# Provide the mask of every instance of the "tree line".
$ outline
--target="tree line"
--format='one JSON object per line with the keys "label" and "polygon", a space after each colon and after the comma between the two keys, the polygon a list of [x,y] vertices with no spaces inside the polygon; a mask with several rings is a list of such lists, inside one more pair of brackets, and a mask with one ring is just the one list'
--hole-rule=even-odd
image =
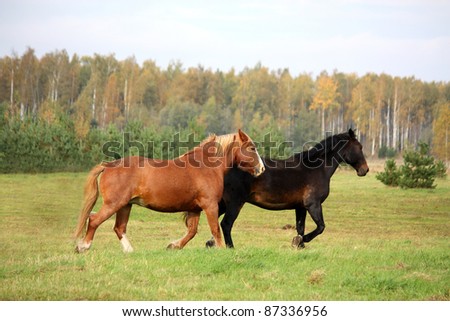
{"label": "tree line", "polygon": [[[64,50],[50,52],[39,58],[31,47],[20,56],[16,53],[0,58],[0,105],[2,133],[0,156],[3,162],[14,149],[25,149],[30,147],[20,145],[25,138],[20,136],[30,131],[28,139],[33,140],[37,150],[46,146],[58,145],[64,137],[77,145],[80,156],[73,162],[92,163],[97,154],[89,154],[87,149],[100,149],[94,145],[132,128],[141,130],[144,137],[172,141],[175,131],[187,136],[190,131],[200,139],[211,133],[224,134],[243,127],[255,140],[263,140],[269,132],[273,141],[292,141],[292,150],[302,150],[308,142],[318,142],[328,133],[342,132],[351,127],[356,128],[368,156],[384,156],[388,150],[393,153],[416,147],[421,141],[430,144],[434,156],[449,162],[450,86],[448,82],[426,82],[410,77],[397,77],[385,74],[369,73],[363,76],[335,71],[331,73],[323,72],[315,78],[306,72],[293,76],[288,69],[270,70],[259,63],[240,72],[207,69],[202,66],[184,68],[181,62],[172,62],[164,69],[150,59],[139,65],[133,57],[119,61],[113,55],[71,56]],[[14,137],[18,141],[15,148],[9,140]],[[169,157],[170,148],[162,154]],[[49,135],[48,141],[43,143],[45,135]]]}

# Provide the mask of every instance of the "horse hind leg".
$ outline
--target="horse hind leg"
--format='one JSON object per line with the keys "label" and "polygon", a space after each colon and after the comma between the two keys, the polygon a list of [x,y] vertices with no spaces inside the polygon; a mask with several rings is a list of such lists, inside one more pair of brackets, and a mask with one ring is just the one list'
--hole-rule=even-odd
{"label": "horse hind leg", "polygon": [[[85,242],[84,238],[80,238],[82,239],[77,239],[75,248],[75,252],[78,253],[82,253],[90,249],[91,245],[91,243],[85,243]],[[90,212],[89,217],[96,214],[96,212]]]}
{"label": "horse hind leg", "polygon": [[294,237],[291,244],[293,248],[301,249],[306,247],[303,240],[305,227],[306,213],[306,208],[300,207],[295,209],[296,219],[296,224],[297,236]]}
{"label": "horse hind leg", "polygon": [[87,231],[85,237],[77,243],[76,252],[81,253],[87,251],[91,247],[94,236],[97,228],[105,221],[113,215],[117,211],[113,207],[103,204],[100,210],[96,213],[91,213],[89,219]]}
{"label": "horse hind leg", "polygon": [[133,248],[131,244],[126,235],[126,231],[132,205],[128,204],[117,211],[116,216],[116,220],[114,228],[114,230],[120,241],[122,246],[122,248],[125,253],[129,253],[133,252]]}
{"label": "horse hind leg", "polygon": [[188,229],[184,237],[178,240],[171,242],[167,247],[167,249],[181,249],[195,236],[197,232],[200,215],[200,212],[188,212],[186,218],[186,225]]}

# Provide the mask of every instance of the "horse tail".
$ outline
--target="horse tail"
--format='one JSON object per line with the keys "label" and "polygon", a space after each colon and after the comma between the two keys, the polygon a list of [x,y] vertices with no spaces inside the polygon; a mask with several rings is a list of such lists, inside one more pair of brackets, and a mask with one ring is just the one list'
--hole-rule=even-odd
{"label": "horse tail", "polygon": [[77,226],[75,232],[74,237],[77,238],[81,236],[82,232],[85,228],[87,220],[97,200],[99,195],[98,184],[97,180],[99,175],[103,172],[105,168],[105,164],[101,164],[96,166],[91,170],[89,174],[85,185],[83,206],[79,217]]}

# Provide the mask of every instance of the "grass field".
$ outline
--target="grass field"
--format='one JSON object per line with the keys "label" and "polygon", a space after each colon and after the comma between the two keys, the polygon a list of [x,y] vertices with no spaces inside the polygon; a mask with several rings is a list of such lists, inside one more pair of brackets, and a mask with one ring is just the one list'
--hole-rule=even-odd
{"label": "grass field", "polygon": [[[372,172],[364,178],[357,177],[353,172],[341,170],[332,178],[332,191],[324,206],[325,232],[300,251],[291,249],[289,244],[296,231],[282,229],[283,225],[295,223],[293,211],[270,212],[247,204],[235,224],[233,233],[236,249],[204,249],[204,243],[210,236],[205,217],[201,217],[199,234],[181,251],[165,251],[166,244],[183,235],[185,230],[180,214],[164,214],[133,207],[127,234],[136,250],[130,254],[122,253],[120,244],[112,230],[113,220],[106,221],[98,230],[91,250],[85,254],[75,254],[71,234],[75,226],[82,197],[81,193],[86,174],[0,175],[0,221],[2,229],[0,236],[1,265],[0,270],[0,300],[450,300],[450,180],[439,180],[435,190],[405,190],[386,187],[376,180]],[[308,219],[307,231],[315,225]]]}

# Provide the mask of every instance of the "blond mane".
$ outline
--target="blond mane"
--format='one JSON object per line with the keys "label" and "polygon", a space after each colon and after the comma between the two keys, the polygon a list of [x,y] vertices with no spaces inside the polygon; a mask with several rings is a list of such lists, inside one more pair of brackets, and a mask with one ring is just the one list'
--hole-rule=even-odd
{"label": "blond mane", "polygon": [[237,141],[237,135],[234,133],[230,134],[227,134],[218,136],[214,134],[211,135],[202,142],[199,146],[201,147],[207,144],[208,143],[215,142],[216,150],[215,148],[215,153],[214,155],[218,157],[222,157],[228,153],[229,149],[233,147],[235,142]]}
{"label": "blond mane", "polygon": [[233,144],[236,140],[237,135],[235,133],[222,135],[217,136],[216,134],[211,134],[206,138],[196,147],[180,156],[183,157],[192,153],[197,149],[203,147],[208,144],[215,143],[215,149],[214,156],[218,157],[222,157],[227,154],[228,150],[233,146]]}

